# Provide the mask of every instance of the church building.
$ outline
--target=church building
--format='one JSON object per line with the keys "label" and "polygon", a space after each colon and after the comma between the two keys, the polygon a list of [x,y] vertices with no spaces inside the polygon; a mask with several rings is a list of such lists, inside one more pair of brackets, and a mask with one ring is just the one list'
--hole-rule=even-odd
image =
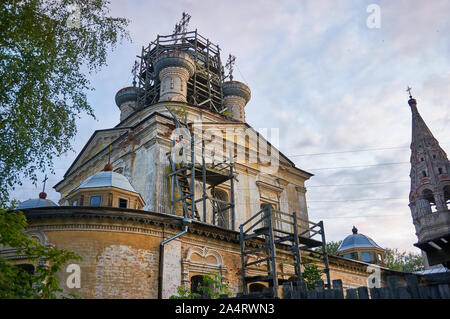
{"label": "church building", "polygon": [[[195,31],[184,31],[166,36],[160,36],[143,49],[134,85],[117,91],[115,102],[120,111],[120,121],[113,127],[95,131],[55,188],[61,195],[59,203],[36,201],[20,207],[29,220],[28,231],[43,243],[80,254],[81,283],[79,288],[66,287],[67,273],[61,272],[61,285],[65,293],[74,293],[83,298],[168,298],[176,293],[179,286],[195,289],[204,274],[219,273],[234,294],[274,287],[272,283],[298,279],[305,265],[300,260],[309,260],[323,270],[323,280],[341,279],[345,288],[367,286],[368,266],[383,252],[375,245],[369,248],[373,250],[373,260],[354,260],[311,249],[325,243],[326,224],[310,220],[307,207],[305,182],[314,175],[298,167],[245,121],[245,108],[251,97],[250,87],[232,77],[233,56],[228,59],[228,76],[224,72],[219,47]],[[417,123],[413,134],[412,179],[411,205],[421,245],[443,231],[432,227],[434,221],[427,218],[435,203],[438,218],[444,218],[443,211],[449,192],[447,184],[448,161],[422,121]],[[247,221],[268,211],[268,223],[248,236]],[[301,253],[293,257],[292,250],[281,242],[289,237]],[[264,261],[270,264],[276,275],[268,281]],[[382,281],[393,272],[381,266]],[[271,248],[272,256],[267,258],[259,253]],[[421,119],[413,103],[411,107],[416,120]],[[272,235],[260,235],[270,227]],[[289,225],[282,217],[294,219]],[[271,247],[265,246],[269,237]],[[250,246],[253,252],[244,252]],[[273,293],[278,296],[278,286]]]}

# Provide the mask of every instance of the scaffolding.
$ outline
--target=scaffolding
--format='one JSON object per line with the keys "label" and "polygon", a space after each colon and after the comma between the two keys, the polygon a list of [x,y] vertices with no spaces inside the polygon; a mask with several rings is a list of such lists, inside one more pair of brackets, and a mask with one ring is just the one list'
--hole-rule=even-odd
{"label": "scaffolding", "polygon": [[[192,126],[188,123],[185,115],[185,122],[180,122],[174,114],[167,108],[168,112],[172,115],[176,128],[183,128],[190,129],[190,139],[189,143],[182,144],[183,136],[180,134],[177,141],[173,138],[172,145],[172,150],[166,153],[169,162],[170,172],[167,176],[170,180],[170,198],[171,214],[175,214],[175,208],[177,203],[181,203],[182,210],[184,218],[194,219],[225,228],[235,230],[234,176],[234,162],[231,152],[228,158],[223,157],[221,161],[216,161],[213,159],[208,162],[205,150],[205,141],[196,142]],[[216,189],[228,188],[228,187],[218,187],[229,181],[229,200],[217,197]],[[199,181],[202,188],[201,197],[196,199],[196,194],[195,189],[196,181]],[[207,209],[207,202],[212,209],[211,220],[208,222]],[[197,206],[198,203],[202,203],[202,212],[201,216]],[[197,159],[196,154],[199,150],[200,154],[200,160]]]}
{"label": "scaffolding", "polygon": [[[272,296],[278,299],[278,288],[280,283],[291,282],[294,286],[301,287],[303,283],[301,265],[309,263],[314,260],[323,262],[328,288],[330,288],[330,276],[323,221],[316,223],[299,218],[295,212],[290,214],[274,210],[271,205],[267,205],[239,227],[240,233],[240,240],[242,272],[243,294],[248,295],[248,284],[256,282],[267,282]],[[288,273],[277,269],[277,262],[290,265],[294,268],[294,273]],[[302,251],[308,255],[302,263]],[[321,246],[321,253],[311,249]],[[289,276],[288,280],[283,278]],[[255,260],[250,261],[250,257]],[[321,238],[312,238],[316,236]]]}
{"label": "scaffolding", "polygon": [[150,43],[147,47],[143,47],[140,58],[140,70],[138,74],[138,83],[139,89],[138,102],[138,106],[142,108],[158,102],[160,91],[160,81],[157,73],[155,75],[154,66],[155,61],[162,53],[170,51],[181,51],[187,53],[194,59],[196,67],[196,72],[189,80],[187,86],[187,102],[198,106],[202,106],[219,113],[226,111],[223,106],[223,99],[222,84],[224,80],[224,71],[220,57],[220,48],[201,35],[196,30],[193,31],[164,36],[158,35],[156,40]]}

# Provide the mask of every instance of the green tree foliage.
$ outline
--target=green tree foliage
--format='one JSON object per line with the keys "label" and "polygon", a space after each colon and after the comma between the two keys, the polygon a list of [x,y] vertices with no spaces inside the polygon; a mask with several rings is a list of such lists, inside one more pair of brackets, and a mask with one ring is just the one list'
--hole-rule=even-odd
{"label": "green tree foliage", "polygon": [[310,264],[306,264],[304,268],[302,275],[302,277],[306,284],[307,289],[312,291],[315,287],[315,282],[321,280],[321,276],[323,272],[323,271],[319,269],[317,265]]}
{"label": "green tree foliage", "polygon": [[27,263],[31,263],[36,265],[34,274],[31,274],[20,268],[14,265],[6,259],[0,257],[0,298],[56,298],[63,291],[59,286],[59,281],[57,274],[68,261],[73,260],[79,260],[82,258],[75,253],[65,250],[58,250],[50,246],[46,246],[35,240],[25,233],[25,228],[27,224],[25,216],[19,211],[7,211],[0,208],[0,245],[6,247],[16,249],[15,254],[26,257]]}
{"label": "green tree foliage", "polygon": [[180,285],[177,289],[178,295],[174,295],[169,298],[171,299],[195,299],[203,297],[212,298],[218,298],[222,295],[226,295],[231,296],[232,294],[229,289],[229,284],[223,281],[223,276],[214,272],[211,272],[210,275],[203,275],[203,284],[199,288],[201,294],[199,293],[192,292],[189,288],[185,288]]}
{"label": "green tree foliage", "polygon": [[36,182],[36,172],[52,166],[52,159],[71,149],[70,141],[76,134],[75,120],[84,112],[94,117],[93,110],[87,101],[86,92],[91,89],[87,74],[97,71],[106,64],[107,53],[120,41],[130,38],[125,28],[129,22],[125,19],[109,17],[109,0],[1,0],[0,5],[0,173],[0,207],[7,203],[9,191],[20,182],[22,175]]}
{"label": "green tree foliage", "polygon": [[[326,243],[326,247],[328,255],[329,254],[336,254],[337,249],[338,249],[342,242],[342,240],[336,242],[335,241],[331,241]],[[319,247],[314,249],[316,250],[314,251],[318,252],[322,252],[322,247]]]}
{"label": "green tree foliage", "polygon": [[424,266],[422,256],[419,254],[415,254],[411,252],[402,252],[397,249],[392,249],[388,248],[386,249],[385,260],[386,266],[391,269],[400,271],[411,272],[419,271],[424,269]]}

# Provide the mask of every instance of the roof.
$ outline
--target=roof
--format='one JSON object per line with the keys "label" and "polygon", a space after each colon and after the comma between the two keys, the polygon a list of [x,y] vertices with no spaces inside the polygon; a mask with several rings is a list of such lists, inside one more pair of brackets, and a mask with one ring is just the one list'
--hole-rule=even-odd
{"label": "roof", "polygon": [[346,237],[338,248],[337,251],[338,252],[351,249],[358,248],[374,248],[383,249],[383,248],[376,244],[374,240],[373,240],[369,237],[365,235],[357,233],[357,230],[354,226],[353,230],[353,234]]}
{"label": "roof", "polygon": [[111,171],[100,171],[91,176],[86,179],[77,187],[73,191],[81,189],[91,188],[106,187],[114,187],[129,191],[136,193],[136,191],[125,176],[121,174]]}
{"label": "roof", "polygon": [[428,269],[425,270],[417,271],[414,273],[423,275],[432,274],[441,273],[450,272],[450,270],[445,267],[437,267]]}
{"label": "roof", "polygon": [[29,199],[19,204],[17,208],[18,210],[25,209],[34,208],[45,207],[54,206],[58,206],[57,204],[50,200],[41,198],[37,198],[35,199]]}

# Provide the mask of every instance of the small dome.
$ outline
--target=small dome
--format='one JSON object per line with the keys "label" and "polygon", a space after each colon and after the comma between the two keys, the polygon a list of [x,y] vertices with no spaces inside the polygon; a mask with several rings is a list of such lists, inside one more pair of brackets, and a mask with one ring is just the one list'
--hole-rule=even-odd
{"label": "small dome", "polygon": [[338,252],[350,249],[357,248],[376,248],[383,249],[378,245],[369,237],[362,234],[357,234],[357,230],[354,226],[352,230],[353,234],[346,237],[338,248],[337,251]]}
{"label": "small dome", "polygon": [[125,176],[121,174],[111,171],[101,171],[89,177],[81,183],[78,187],[73,190],[75,191],[81,189],[91,188],[106,187],[114,187],[137,193],[136,191]]}
{"label": "small dome", "polygon": [[117,106],[120,107],[123,103],[130,102],[135,102],[137,99],[137,95],[138,89],[135,87],[125,87],[118,91],[115,96],[115,101]]}
{"label": "small dome", "polygon": [[247,103],[248,103],[251,97],[251,92],[248,86],[241,82],[237,81],[227,81],[229,82],[225,82],[222,84],[223,94],[225,96],[238,96],[244,98],[246,104]]}
{"label": "small dome", "polygon": [[18,205],[17,209],[19,210],[24,209],[36,208],[45,207],[58,206],[57,204],[50,200],[43,198],[37,198],[35,199],[29,199],[25,201]]}

